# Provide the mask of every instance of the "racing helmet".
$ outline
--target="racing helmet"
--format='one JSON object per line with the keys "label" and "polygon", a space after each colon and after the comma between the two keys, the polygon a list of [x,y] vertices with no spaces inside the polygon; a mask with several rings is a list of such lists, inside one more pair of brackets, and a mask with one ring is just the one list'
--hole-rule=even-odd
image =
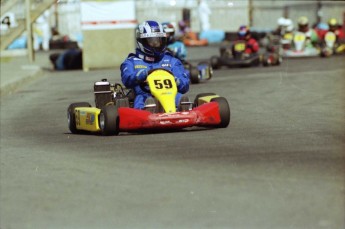
{"label": "racing helmet", "polygon": [[162,23],[163,29],[167,36],[167,39],[169,44],[173,42],[175,33],[175,29],[173,24],[172,23],[164,22],[166,23]]}
{"label": "racing helmet", "polygon": [[166,34],[163,29],[163,26],[159,23],[155,21],[146,21],[136,27],[136,36],[137,48],[147,55],[150,56],[155,57],[159,57],[165,52],[167,45],[167,38]]}
{"label": "racing helmet", "polygon": [[293,23],[291,19],[285,18],[284,19],[283,17],[278,19],[278,24],[281,29],[281,33],[284,34],[286,32],[292,32],[294,28]]}
{"label": "racing helmet", "polygon": [[285,26],[286,20],[284,17],[281,17],[277,19],[277,22],[278,26],[282,27]]}
{"label": "racing helmet", "polygon": [[248,26],[243,25],[239,27],[237,34],[240,39],[243,39],[247,37],[247,35],[251,34],[250,33],[250,30]]}
{"label": "racing helmet", "polygon": [[309,21],[307,17],[303,16],[299,18],[298,21],[298,30],[302,32],[307,32],[309,29]]}
{"label": "racing helmet", "polygon": [[329,30],[334,32],[334,31],[338,29],[338,23],[336,19],[334,18],[332,18],[328,20],[328,22]]}
{"label": "racing helmet", "polygon": [[286,19],[285,24],[285,28],[286,32],[292,32],[294,28],[294,27],[293,23],[291,19]]}

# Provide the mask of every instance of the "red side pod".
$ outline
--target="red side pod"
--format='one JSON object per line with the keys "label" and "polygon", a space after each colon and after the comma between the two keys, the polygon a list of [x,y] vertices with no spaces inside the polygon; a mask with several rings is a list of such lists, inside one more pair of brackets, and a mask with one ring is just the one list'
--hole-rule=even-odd
{"label": "red side pod", "polygon": [[206,103],[193,109],[193,111],[197,113],[198,117],[196,125],[201,126],[205,126],[216,125],[220,123],[221,121],[218,103],[214,102],[209,102],[211,103]]}
{"label": "red side pod", "polygon": [[119,129],[122,131],[131,131],[147,129],[163,129],[182,128],[194,126],[197,122],[198,117],[195,111],[190,111],[186,112],[166,113],[155,113],[153,114],[147,111],[130,108],[118,108],[120,124],[119,122]]}
{"label": "red side pod", "polygon": [[120,130],[131,130],[142,129],[146,126],[148,125],[148,117],[152,114],[149,112],[144,110],[140,110],[132,108],[130,108],[122,107],[118,109],[119,119],[120,120],[119,127]]}

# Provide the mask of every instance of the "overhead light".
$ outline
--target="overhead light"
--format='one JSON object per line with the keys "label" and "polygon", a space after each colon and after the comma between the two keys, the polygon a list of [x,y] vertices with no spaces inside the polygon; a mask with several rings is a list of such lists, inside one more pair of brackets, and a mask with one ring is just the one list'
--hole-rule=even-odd
{"label": "overhead light", "polygon": [[175,6],[176,4],[176,0],[170,0],[170,4],[171,6]]}
{"label": "overhead light", "polygon": [[229,1],[227,5],[230,7],[234,6],[234,3],[231,1]]}

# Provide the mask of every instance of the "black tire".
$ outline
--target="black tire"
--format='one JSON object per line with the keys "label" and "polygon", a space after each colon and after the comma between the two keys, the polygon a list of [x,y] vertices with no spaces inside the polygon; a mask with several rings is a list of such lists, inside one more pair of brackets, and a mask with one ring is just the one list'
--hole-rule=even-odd
{"label": "black tire", "polygon": [[199,71],[196,67],[190,66],[190,80],[192,84],[198,84],[200,82],[199,75]]}
{"label": "black tire", "polygon": [[214,127],[221,128],[225,128],[229,125],[230,121],[230,117],[231,115],[230,111],[230,107],[227,101],[224,97],[219,97],[211,99],[211,102],[217,102],[219,106],[219,112],[221,120],[221,122],[217,125]]}
{"label": "black tire", "polygon": [[76,128],[76,121],[74,112],[76,107],[91,107],[90,103],[86,102],[77,102],[79,103],[74,103],[70,104],[70,105],[67,110],[67,114],[68,124],[69,130],[74,134],[79,134],[85,132]]}
{"label": "black tire", "polygon": [[102,134],[107,136],[114,135],[118,135],[119,133],[119,119],[117,107],[113,105],[107,105],[109,106],[104,106],[101,110],[100,114],[99,115],[99,124]]}
{"label": "black tire", "polygon": [[209,75],[210,77],[206,80],[210,80],[213,76],[213,69],[211,65],[209,67]]}
{"label": "black tire", "polygon": [[259,66],[261,61],[260,58],[260,56],[257,57],[257,58],[253,60],[252,65],[253,66]]}
{"label": "black tire", "polygon": [[219,61],[219,57],[215,56],[212,56],[210,60],[211,63],[211,67],[216,70],[217,69],[221,68],[220,67]]}
{"label": "black tire", "polygon": [[197,94],[194,100],[194,107],[195,107],[199,106],[198,101],[199,98],[202,97],[206,96],[217,95],[214,93],[199,93],[201,94]]}

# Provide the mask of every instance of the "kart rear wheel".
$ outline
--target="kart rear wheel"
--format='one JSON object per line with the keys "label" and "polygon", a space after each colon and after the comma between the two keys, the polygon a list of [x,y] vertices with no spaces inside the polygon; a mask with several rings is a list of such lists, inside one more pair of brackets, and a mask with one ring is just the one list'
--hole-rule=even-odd
{"label": "kart rear wheel", "polygon": [[220,68],[219,59],[217,56],[212,56],[210,60],[211,64],[211,67],[214,69],[219,69]]}
{"label": "kart rear wheel", "polygon": [[231,117],[230,111],[230,107],[227,101],[224,97],[218,97],[211,99],[211,102],[217,102],[219,106],[219,113],[221,121],[218,125],[217,125],[214,127],[221,128],[225,128],[229,125],[230,121],[230,115]]}
{"label": "kart rear wheel", "polygon": [[200,105],[198,100],[199,100],[200,97],[208,96],[217,95],[214,93],[199,93],[201,94],[197,94],[194,100],[194,107],[196,107]]}
{"label": "kart rear wheel", "polygon": [[190,79],[192,84],[198,84],[200,82],[199,75],[199,71],[196,67],[190,66]]}
{"label": "kart rear wheel", "polygon": [[77,102],[79,103],[74,103],[70,104],[70,105],[67,110],[67,114],[68,124],[69,130],[74,134],[79,134],[84,132],[85,131],[79,130],[76,127],[75,111],[75,108],[78,107],[91,107],[90,103],[86,102]]}
{"label": "kart rear wheel", "polygon": [[119,133],[119,119],[117,107],[113,105],[107,105],[109,106],[104,106],[101,110],[100,114],[99,115],[99,124],[102,134],[107,136],[114,135],[118,135]]}
{"label": "kart rear wheel", "polygon": [[258,57],[256,58],[252,61],[251,66],[259,66],[261,62],[261,57],[260,56],[256,56]]}

